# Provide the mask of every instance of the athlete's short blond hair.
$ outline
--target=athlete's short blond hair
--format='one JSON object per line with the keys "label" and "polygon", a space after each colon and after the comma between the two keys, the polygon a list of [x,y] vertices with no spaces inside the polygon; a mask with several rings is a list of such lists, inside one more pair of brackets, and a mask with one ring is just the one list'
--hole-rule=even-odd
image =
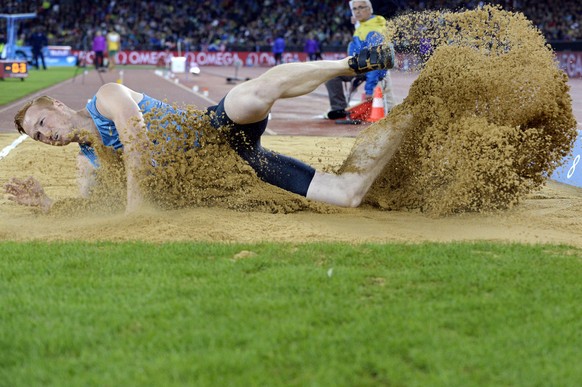
{"label": "athlete's short blond hair", "polygon": [[47,96],[41,96],[26,103],[16,114],[14,120],[15,126],[19,133],[25,134],[23,127],[23,122],[26,114],[28,110],[31,106],[36,105],[47,107],[52,107],[54,104],[54,98]]}

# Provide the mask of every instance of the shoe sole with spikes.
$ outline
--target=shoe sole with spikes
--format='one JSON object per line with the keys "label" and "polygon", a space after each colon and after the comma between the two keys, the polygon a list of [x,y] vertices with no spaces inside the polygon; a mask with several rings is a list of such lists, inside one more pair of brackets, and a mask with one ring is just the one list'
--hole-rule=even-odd
{"label": "shoe sole with spikes", "polygon": [[388,70],[394,67],[395,63],[395,57],[394,46],[391,44],[386,44],[362,49],[359,53],[350,58],[349,62],[349,66],[358,74],[376,70]]}

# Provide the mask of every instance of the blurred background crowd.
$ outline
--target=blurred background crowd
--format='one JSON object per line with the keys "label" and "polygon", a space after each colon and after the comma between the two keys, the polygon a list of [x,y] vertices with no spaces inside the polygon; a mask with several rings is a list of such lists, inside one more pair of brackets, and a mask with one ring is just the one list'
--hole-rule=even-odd
{"label": "blurred background crowd", "polygon": [[[94,0],[90,1],[68,0],[3,0],[0,12],[6,14],[36,12],[37,18],[22,21],[17,35],[23,39],[36,28],[41,28],[52,45],[70,45],[74,49],[91,50],[91,43],[98,30],[105,34],[114,29],[121,35],[121,50],[176,50],[178,41],[182,50],[196,51],[200,50],[219,51],[226,50],[255,51],[269,51],[276,37],[284,37],[287,51],[302,51],[306,40],[310,38],[315,39],[324,51],[344,51],[352,36],[353,28],[348,1],[326,0],[247,0],[243,1],[227,0]],[[549,42],[562,41],[582,41],[580,22],[582,15],[582,0],[549,0],[542,2],[535,0],[502,0],[487,2],[491,4],[500,4],[504,9],[524,13],[543,33]],[[438,0],[382,0],[372,1],[375,13],[389,18],[406,12],[439,9],[459,10],[465,8],[472,9],[485,3],[480,1]],[[1,24],[0,35],[5,33],[5,26]]]}

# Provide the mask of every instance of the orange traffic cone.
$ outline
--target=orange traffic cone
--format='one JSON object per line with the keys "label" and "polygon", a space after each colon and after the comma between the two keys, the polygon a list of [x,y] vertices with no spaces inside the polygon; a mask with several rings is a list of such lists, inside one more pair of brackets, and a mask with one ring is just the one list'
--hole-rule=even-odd
{"label": "orange traffic cone", "polygon": [[367,121],[370,122],[374,122],[378,121],[383,118],[385,115],[383,97],[381,87],[377,86],[374,91],[371,113]]}

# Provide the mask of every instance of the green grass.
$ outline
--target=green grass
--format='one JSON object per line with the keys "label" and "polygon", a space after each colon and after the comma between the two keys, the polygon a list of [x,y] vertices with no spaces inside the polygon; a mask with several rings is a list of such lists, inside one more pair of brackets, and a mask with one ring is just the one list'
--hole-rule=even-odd
{"label": "green grass", "polygon": [[[176,386],[181,385],[296,386],[574,386],[582,380],[582,318],[582,252],[571,247],[480,244],[363,245],[329,244],[284,245],[278,244],[240,245],[209,244],[19,243],[0,242],[0,386]],[[245,258],[236,257],[241,250],[253,252]]]}
{"label": "green grass", "polygon": [[23,81],[16,78],[7,78],[0,81],[0,106],[14,101],[45,88],[72,78],[75,73],[75,67],[49,67],[46,71],[42,70],[30,69],[28,77]]}

